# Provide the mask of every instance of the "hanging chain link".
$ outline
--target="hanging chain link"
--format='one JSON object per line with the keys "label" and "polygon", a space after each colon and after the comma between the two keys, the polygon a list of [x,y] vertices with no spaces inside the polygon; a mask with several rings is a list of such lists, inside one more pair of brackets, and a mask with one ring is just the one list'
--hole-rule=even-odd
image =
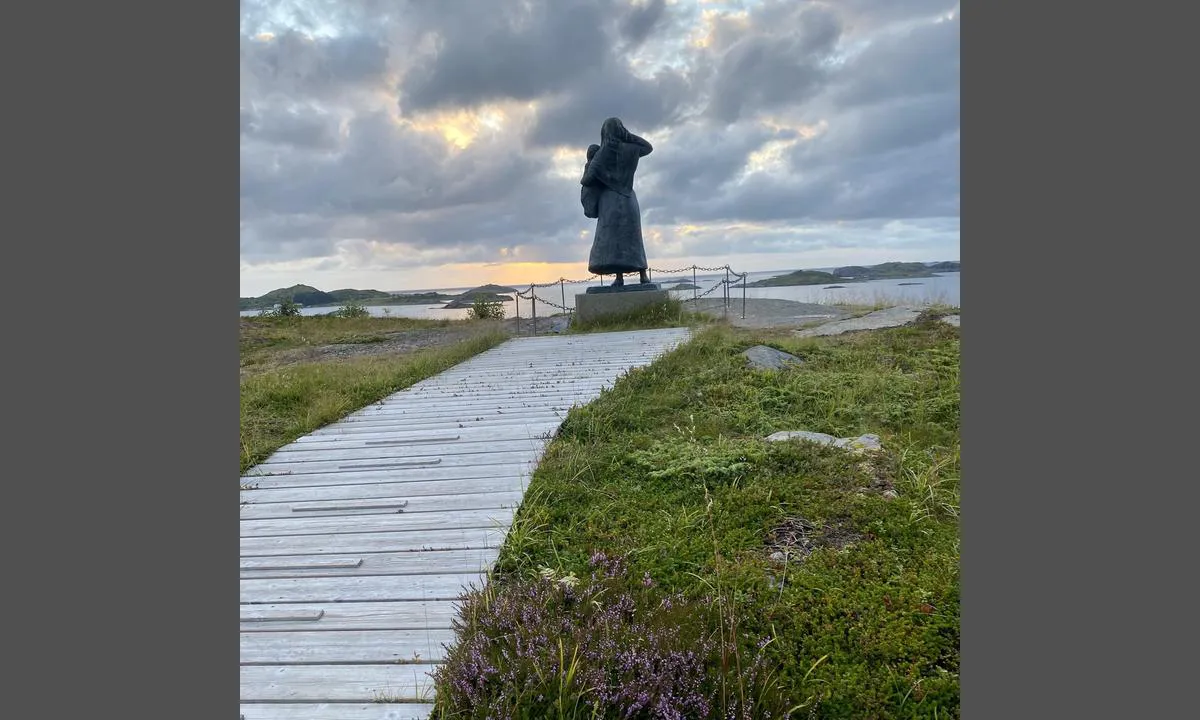
{"label": "hanging chain link", "polygon": [[[716,267],[703,267],[694,265],[682,268],[665,270],[652,268],[648,268],[649,272],[659,274],[672,274],[697,271],[711,272],[726,271],[730,272],[730,279],[719,279],[713,286],[694,297],[681,299],[685,302],[694,302],[711,294],[723,286],[732,284],[738,281],[744,281],[748,273],[744,272],[740,273],[733,270],[728,265]],[[602,276],[594,274],[582,280],[569,280],[562,278],[556,281],[545,283],[530,283],[527,289],[514,291],[517,297],[536,303],[540,302],[551,307],[570,313],[574,312],[575,308],[564,306],[539,296],[534,292],[536,288],[548,288],[565,284],[581,284],[590,282]]]}

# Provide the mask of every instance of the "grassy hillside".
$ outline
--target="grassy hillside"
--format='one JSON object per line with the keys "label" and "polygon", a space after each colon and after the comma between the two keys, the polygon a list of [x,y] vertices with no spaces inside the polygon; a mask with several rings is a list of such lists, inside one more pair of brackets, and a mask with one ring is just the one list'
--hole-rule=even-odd
{"label": "grassy hillside", "polygon": [[[465,598],[456,642],[437,674],[436,718],[535,717],[842,718],[959,718],[959,331],[929,316],[913,326],[832,338],[800,339],[787,332],[714,328],[647,367],[631,371],[591,404],[572,409],[538,465],[502,551],[492,583]],[[882,451],[859,453],[802,441],[766,442],[765,436],[780,430],[810,430],[847,438],[870,432],[881,437]],[[749,370],[741,353],[754,344],[768,344],[802,357],[805,364],[774,373]]]}

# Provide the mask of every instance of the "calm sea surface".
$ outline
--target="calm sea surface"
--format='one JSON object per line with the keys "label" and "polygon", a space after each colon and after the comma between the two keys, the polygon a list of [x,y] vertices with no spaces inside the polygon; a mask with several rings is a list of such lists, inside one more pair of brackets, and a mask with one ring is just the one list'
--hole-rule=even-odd
{"label": "calm sea surface", "polygon": [[[890,301],[911,304],[946,304],[960,307],[960,273],[954,272],[926,278],[837,283],[845,286],[839,289],[825,289],[826,285],[752,288],[745,288],[746,298],[771,298],[813,303],[848,303],[871,304],[878,301]],[[466,317],[467,309],[444,309],[439,305],[391,305],[366,307],[373,316],[388,316],[441,319],[461,319]],[[588,283],[535,288],[538,299],[537,314],[542,317],[562,311],[542,301],[574,308],[574,295],[584,293]],[[670,291],[673,297],[685,299],[707,292],[725,278],[723,274],[697,274],[696,279],[697,290],[671,290],[675,280],[685,276],[686,282],[691,283],[692,278],[690,272],[679,275],[657,275],[652,278]],[[770,278],[789,272],[777,270],[747,273],[748,281]],[[304,315],[320,315],[335,311],[335,306],[301,308]],[[435,291],[446,294],[458,294],[472,288],[431,288],[412,292]],[[520,317],[530,317],[532,309],[530,301],[519,300]],[[516,302],[505,302],[506,317],[516,317]],[[734,299],[741,300],[743,290],[739,287],[731,287],[730,292]],[[707,297],[722,297],[720,287],[708,293]],[[250,310],[239,313],[244,316],[258,315],[258,310]],[[511,286],[526,290],[528,286]]]}

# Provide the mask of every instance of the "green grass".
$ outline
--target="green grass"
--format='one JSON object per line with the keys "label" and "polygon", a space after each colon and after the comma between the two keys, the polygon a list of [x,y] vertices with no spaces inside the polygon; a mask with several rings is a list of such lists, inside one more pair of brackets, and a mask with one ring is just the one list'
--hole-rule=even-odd
{"label": "green grass", "polygon": [[389,334],[413,330],[445,328],[453,325],[453,321],[404,318],[302,316],[278,318],[240,317],[239,348],[242,366],[261,365],[280,351],[298,348],[336,344],[381,342],[387,339]]}
{"label": "green grass", "polygon": [[669,299],[665,302],[652,304],[627,313],[603,316],[587,322],[579,321],[576,317],[572,321],[567,333],[576,333],[611,332],[676,327],[697,326],[710,323],[711,319],[705,315],[688,311],[681,300]]}
{"label": "green grass", "polygon": [[[241,470],[243,474],[280,447],[316,429],[465,360],[504,341],[509,336],[497,330],[484,328],[478,334],[457,342],[401,354],[295,363],[243,375],[241,383]],[[302,323],[255,320],[248,329],[243,320],[242,363],[269,358],[271,352],[308,345],[355,342],[372,342],[385,339],[382,333],[405,329],[443,327],[448,323],[380,318],[304,318]]]}
{"label": "green grass", "polygon": [[[954,718],[959,716],[959,329],[936,322],[932,312],[914,326],[831,338],[799,339],[786,334],[714,326],[650,366],[632,371],[588,406],[572,410],[539,465],[498,561],[495,592],[544,568],[587,576],[589,556],[598,550],[628,558],[628,584],[648,575],[662,592],[716,600],[720,634],[740,649],[724,663],[751,658],[758,642],[773,638],[764,650],[778,684],[816,718]],[[886,449],[877,457],[801,442],[767,443],[762,438],[775,431],[804,429],[844,436],[877,433]],[[778,372],[748,371],[739,352],[761,342],[803,357],[804,365]]]}

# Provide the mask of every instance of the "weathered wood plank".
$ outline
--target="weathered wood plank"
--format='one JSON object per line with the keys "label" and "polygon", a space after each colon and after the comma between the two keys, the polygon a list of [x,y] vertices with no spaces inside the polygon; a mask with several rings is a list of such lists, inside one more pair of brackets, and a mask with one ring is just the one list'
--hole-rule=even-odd
{"label": "weathered wood plank", "polygon": [[[508,416],[480,416],[464,414],[449,414],[443,417],[418,421],[406,420],[400,429],[404,431],[424,432],[441,430],[482,428],[499,428],[511,426],[528,426],[545,423],[558,424],[566,417],[569,407],[557,405],[547,409],[535,410],[529,414],[518,417]],[[378,433],[395,431],[397,426],[386,419],[370,421],[364,419],[353,423],[340,422],[317,429],[305,437],[331,437],[352,436],[363,433]]]}
{"label": "weathered wood plank", "polygon": [[[321,566],[317,565],[322,555],[275,556],[268,558],[243,558],[241,573],[243,579],[404,575],[446,573],[472,573],[485,572],[493,565],[499,554],[498,548],[478,548],[416,552],[369,553],[359,555],[353,564],[349,563]],[[247,563],[262,563],[261,568],[246,568]],[[283,567],[270,567],[277,564]]]}
{"label": "weathered wood plank", "polygon": [[513,474],[508,476],[467,478],[451,478],[423,481],[383,481],[367,484],[346,484],[245,490],[240,492],[241,502],[252,504],[246,508],[253,506],[307,502],[403,497],[415,497],[440,495],[524,492],[530,476]]}
{"label": "weathered wood plank", "polygon": [[428,720],[433,711],[433,705],[426,703],[326,703],[306,704],[290,703],[254,703],[242,704],[240,710],[240,720]]}
{"label": "weathered wood plank", "polygon": [[318,446],[348,445],[375,443],[382,441],[399,443],[404,442],[429,444],[429,438],[441,438],[445,442],[469,442],[513,440],[539,436],[556,429],[560,423],[557,418],[552,421],[542,423],[470,428],[447,428],[443,430],[408,430],[402,427],[350,436],[326,434],[322,435],[312,434],[301,437],[279,451],[288,451],[294,449],[313,449]]}
{"label": "weathered wood plank", "polygon": [[429,674],[437,665],[385,664],[381,665],[245,666],[241,668],[241,702],[344,702],[367,703],[381,701],[430,701],[432,697],[432,680]]}
{"label": "weathered wood plank", "polygon": [[377,461],[361,460],[357,461],[346,460],[291,462],[282,460],[268,462],[257,466],[257,470],[269,474],[289,473],[293,475],[306,474],[372,470],[392,470],[396,471],[418,469],[422,467],[421,460],[427,461],[427,466],[450,467],[477,467],[536,461],[540,455],[539,451],[530,450],[506,451],[447,455],[438,457],[422,456],[389,459]]}
{"label": "weathered wood plank", "polygon": [[471,419],[479,421],[489,417],[501,417],[518,418],[524,421],[534,413],[543,414],[550,412],[565,412],[578,403],[566,402],[556,402],[538,403],[527,401],[515,400],[508,402],[496,402],[473,404],[441,404],[427,408],[395,406],[391,407],[383,406],[374,411],[345,418],[338,423],[351,427],[366,423],[377,423],[382,420],[393,421],[396,428],[405,428],[407,424],[452,419]]}
{"label": "weathered wood plank", "polygon": [[[456,600],[427,602],[369,602],[305,604],[294,603],[240,606],[242,617],[251,619],[241,622],[241,632],[300,631],[318,629],[326,631],[343,630],[423,630],[427,628],[450,628],[460,609]],[[252,619],[261,614],[274,619],[266,621]],[[316,616],[316,620],[303,619]],[[301,619],[288,620],[288,616]]]}
{"label": "weathered wood plank", "polygon": [[504,397],[486,398],[475,398],[467,391],[461,397],[433,400],[425,400],[418,398],[407,398],[395,401],[387,401],[363,410],[345,420],[350,421],[384,415],[414,417],[443,415],[449,412],[476,412],[495,409],[537,410],[560,406],[569,406],[577,402],[582,403],[594,397],[596,393],[582,392],[542,397],[534,393],[515,393]]}
{"label": "weathered wood plank", "polygon": [[243,606],[240,617],[240,621],[243,626],[254,626],[263,627],[265,623],[276,623],[292,625],[300,623],[310,627],[324,616],[323,608],[316,608],[300,610],[292,606],[282,605],[284,606]]}
{"label": "weathered wood plank", "polygon": [[240,660],[242,665],[279,665],[356,663],[377,664],[404,662],[435,663],[445,659],[444,645],[453,642],[453,631],[447,628],[430,628],[422,630],[350,631],[326,631],[322,630],[240,633]]}
{"label": "weathered wood plank", "polygon": [[496,509],[461,511],[439,511],[424,513],[410,513],[358,516],[351,521],[336,517],[307,517],[278,519],[240,520],[241,537],[285,536],[345,533],[350,534],[395,531],[407,531],[484,528],[511,524],[514,513],[512,509]]}
{"label": "weathered wood plank", "polygon": [[263,557],[300,554],[342,554],[461,549],[498,547],[503,541],[507,526],[491,528],[450,529],[364,533],[331,533],[318,535],[254,537],[240,539],[240,554],[244,557]]}
{"label": "weathered wood plank", "polygon": [[317,473],[263,475],[244,475],[240,480],[246,491],[309,487],[334,487],[383,483],[428,482],[452,481],[494,477],[530,476],[535,464],[534,460],[481,465],[441,465],[422,468],[405,468],[390,470],[352,471]]}
{"label": "weathered wood plank", "polygon": [[415,404],[456,403],[465,401],[480,402],[517,398],[544,400],[585,396],[598,393],[601,389],[612,386],[612,381],[607,375],[597,379],[558,379],[551,382],[522,381],[518,378],[504,378],[505,382],[512,380],[512,384],[502,384],[499,378],[491,382],[481,382],[449,384],[416,392],[410,392],[391,396],[364,409],[370,409],[398,402],[411,402]]}
{"label": "weathered wood plank", "polygon": [[339,516],[459,510],[472,510],[516,508],[522,499],[522,492],[519,487],[506,492],[496,491],[477,493],[458,493],[446,495],[413,495],[409,494],[360,499],[338,499],[285,503],[254,503],[241,506],[241,519],[275,519],[305,517]]}
{"label": "weathered wood plank", "polygon": [[483,584],[483,575],[476,573],[399,576],[392,575],[339,577],[250,579],[240,580],[240,602],[249,604],[306,603],[375,601],[420,601],[457,600],[463,595],[465,587],[472,582],[477,588]]}
{"label": "weathered wood plank", "polygon": [[489,454],[499,452],[538,451],[547,444],[542,440],[529,437],[504,440],[458,441],[436,444],[393,445],[373,444],[345,444],[331,447],[297,448],[274,453],[271,461],[276,464],[347,460],[355,461],[380,459],[393,460],[416,460],[420,458],[443,458],[454,455]]}
{"label": "weathered wood plank", "polygon": [[363,559],[359,557],[339,557],[298,555],[298,556],[282,556],[268,559],[254,558],[241,559],[240,571],[255,573],[266,571],[297,570],[345,570],[358,568],[363,565]]}

